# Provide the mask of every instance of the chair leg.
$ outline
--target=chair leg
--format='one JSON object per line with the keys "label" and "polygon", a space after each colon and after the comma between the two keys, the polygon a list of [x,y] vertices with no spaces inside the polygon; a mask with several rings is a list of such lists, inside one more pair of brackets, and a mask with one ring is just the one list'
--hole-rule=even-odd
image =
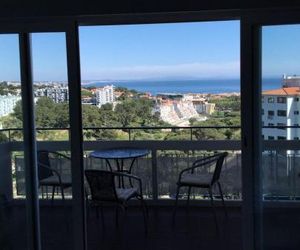
{"label": "chair leg", "polygon": [[144,224],[146,236],[148,233],[148,222],[147,224],[148,216],[148,209],[146,204],[144,200],[142,194],[139,198],[141,202],[143,216],[144,220]]}
{"label": "chair leg", "polygon": [[173,225],[175,221],[175,217],[177,212],[178,199],[180,188],[179,184],[177,187],[176,196],[174,208],[172,218]]}
{"label": "chair leg", "polygon": [[147,204],[144,199],[142,195],[141,198],[144,208],[145,209],[147,218],[149,218],[149,210]]}
{"label": "chair leg", "polygon": [[63,203],[65,199],[64,194],[64,189],[62,185],[60,186],[61,190],[61,192]]}
{"label": "chair leg", "polygon": [[217,182],[220,195],[222,200],[222,204],[224,209],[226,218],[228,218],[228,214],[227,207],[226,207],[223,195],[223,193],[221,188],[221,184],[218,182]]}
{"label": "chair leg", "polygon": [[54,196],[56,187],[54,185],[52,188],[52,206],[54,201]]}
{"label": "chair leg", "polygon": [[193,188],[189,186],[188,189],[188,195],[186,204],[187,212],[189,212],[189,208],[190,200],[191,188]]}
{"label": "chair leg", "polygon": [[215,223],[217,232],[218,236],[219,234],[219,230],[217,218],[216,212],[214,204],[212,191],[212,187],[210,187],[209,190],[210,199],[212,208],[213,210]]}

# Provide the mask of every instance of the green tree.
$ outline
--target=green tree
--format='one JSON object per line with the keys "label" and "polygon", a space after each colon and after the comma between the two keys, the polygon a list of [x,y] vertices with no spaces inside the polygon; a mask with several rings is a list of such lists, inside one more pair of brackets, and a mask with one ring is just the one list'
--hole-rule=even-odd
{"label": "green tree", "polygon": [[[193,131],[193,135],[196,139],[201,140],[219,140],[226,139],[225,131],[224,129],[210,128],[200,128],[198,129],[194,129]],[[196,126],[211,127],[224,126],[224,123],[218,119],[212,119],[214,118],[204,121],[198,122],[194,125]]]}
{"label": "green tree", "polygon": [[135,103],[131,100],[125,100],[121,103],[116,105],[115,110],[116,117],[118,122],[122,125],[120,126],[126,127],[130,125],[134,122],[135,119],[136,107]]}
{"label": "green tree", "polygon": [[81,92],[81,96],[84,97],[93,97],[94,96],[92,92],[90,90],[86,89],[82,89]]}
{"label": "green tree", "polygon": [[56,121],[55,104],[53,100],[47,97],[42,97],[38,99],[35,106],[36,126],[39,128],[46,128],[55,127],[56,123]]}
{"label": "green tree", "polygon": [[66,103],[62,103],[54,104],[54,119],[55,119],[54,123],[54,127],[59,128],[67,128],[70,126],[69,115],[69,104],[65,102]]}

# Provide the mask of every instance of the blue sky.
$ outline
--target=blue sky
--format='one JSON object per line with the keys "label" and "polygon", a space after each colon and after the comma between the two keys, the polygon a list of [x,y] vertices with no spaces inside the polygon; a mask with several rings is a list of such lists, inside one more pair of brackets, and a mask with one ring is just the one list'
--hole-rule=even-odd
{"label": "blue sky", "polygon": [[[239,78],[240,50],[239,40],[240,34],[238,21],[223,21],[221,22],[211,22],[164,24],[138,25],[94,26],[88,26],[80,27],[80,51],[82,80],[111,80],[166,79],[222,79]],[[283,74],[300,74],[300,25],[286,25],[284,26],[272,26],[263,28],[263,53],[262,57],[263,77],[277,77]],[[67,80],[66,53],[65,33],[39,33],[32,36],[33,54],[33,68],[35,80]],[[0,35],[0,80],[20,80],[19,68],[18,39],[17,35]]]}
{"label": "blue sky", "polygon": [[82,79],[122,80],[137,79],[179,79],[183,78],[187,79],[224,78],[239,78],[239,22],[235,21],[225,22],[184,23],[140,25],[98,26],[80,27],[80,39]]}
{"label": "blue sky", "polygon": [[262,28],[262,71],[263,76],[280,76],[284,73],[288,75],[300,75],[300,25],[283,25],[279,26],[266,26]]}

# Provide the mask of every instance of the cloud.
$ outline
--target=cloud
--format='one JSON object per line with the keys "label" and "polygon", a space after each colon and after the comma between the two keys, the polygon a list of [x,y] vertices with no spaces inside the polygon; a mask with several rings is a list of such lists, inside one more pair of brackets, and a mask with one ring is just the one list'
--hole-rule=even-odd
{"label": "cloud", "polygon": [[118,80],[137,80],[150,78],[174,78],[178,77],[183,78],[183,77],[190,78],[234,78],[239,77],[240,71],[240,65],[239,61],[232,61],[234,62],[206,63],[191,63],[187,64],[165,65],[149,65],[125,67],[100,68],[93,71],[89,71],[88,69],[82,70],[82,79],[94,79],[103,80],[107,79]]}

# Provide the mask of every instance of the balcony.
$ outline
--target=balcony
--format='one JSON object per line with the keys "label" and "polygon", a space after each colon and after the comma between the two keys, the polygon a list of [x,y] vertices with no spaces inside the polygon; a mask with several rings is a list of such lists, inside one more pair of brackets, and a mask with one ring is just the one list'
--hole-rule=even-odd
{"label": "balcony", "polygon": [[[150,209],[149,235],[145,237],[143,233],[142,217],[133,200],[126,216],[121,218],[121,229],[116,227],[114,223],[114,211],[109,207],[104,208],[105,218],[105,225],[97,218],[95,210],[91,209],[87,217],[88,231],[88,243],[91,249],[98,249],[101,245],[105,249],[123,249],[127,246],[131,249],[159,249],[163,247],[167,249],[181,249],[187,245],[192,249],[208,249],[206,248],[218,249],[226,243],[230,249],[241,249],[241,204],[242,196],[241,173],[241,142],[237,140],[197,140],[195,131],[201,129],[225,129],[225,127],[207,127],[203,128],[185,127],[166,127],[162,128],[113,128],[125,130],[129,137],[121,141],[105,140],[84,141],[84,162],[85,168],[107,168],[104,160],[88,158],[89,153],[94,150],[107,148],[124,147],[147,148],[151,153],[147,156],[137,160],[133,168],[134,173],[142,178],[144,194]],[[171,222],[172,207],[176,188],[176,183],[180,170],[191,165],[193,160],[216,151],[225,151],[229,152],[223,168],[221,180],[229,213],[229,221],[224,216],[224,212],[216,195],[217,216],[221,234],[217,233],[214,222],[213,214],[209,206],[208,194],[202,190],[194,190],[189,211],[185,207],[186,191],[181,192],[179,212],[174,226]],[[265,209],[272,212],[280,202],[280,206],[286,205],[290,212],[297,207],[297,203],[289,203],[300,199],[298,175],[300,171],[300,166],[297,161],[298,153],[287,153],[286,148],[293,149],[286,141],[265,141],[263,156],[263,189]],[[0,145],[0,149],[4,157],[1,158],[1,180],[1,189],[7,202],[3,209],[3,214],[8,214],[7,219],[12,228],[17,228],[20,234],[25,228],[25,217],[24,200],[25,196],[24,175],[24,162],[22,152],[22,142],[14,140],[14,134],[21,131],[13,130],[0,130],[7,138]],[[40,190],[40,202],[42,237],[42,242],[44,249],[69,249],[72,244],[72,213],[67,212],[72,210],[72,190],[67,190],[66,203],[62,203],[60,193],[55,194],[53,205],[50,201],[51,190]],[[185,130],[190,132],[183,140],[142,140],[137,137],[137,130],[162,130],[172,132]],[[70,149],[69,141],[38,141],[38,148],[68,153]],[[279,221],[289,223],[292,229],[297,224],[292,220],[275,215],[269,214],[265,229],[267,237],[272,237],[268,232],[269,223],[275,218]],[[69,165],[59,158],[52,161],[54,165],[66,174],[71,174]],[[16,240],[13,236],[9,241],[17,250],[20,243],[24,244],[25,239]],[[67,236],[59,238],[56,232],[57,228],[61,228],[61,233]],[[286,240],[289,232],[280,232]],[[238,127],[227,127],[226,129],[238,130]],[[84,132],[93,129],[87,127]]]}

